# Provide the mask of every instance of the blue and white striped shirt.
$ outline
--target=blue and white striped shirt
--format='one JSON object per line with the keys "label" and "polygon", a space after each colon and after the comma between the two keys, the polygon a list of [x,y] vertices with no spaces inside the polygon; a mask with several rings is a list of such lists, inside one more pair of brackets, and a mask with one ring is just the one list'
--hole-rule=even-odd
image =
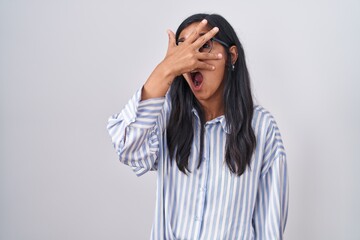
{"label": "blue and white striped shirt", "polygon": [[[157,98],[141,101],[141,90],[140,88],[121,112],[110,117],[107,127],[113,143],[121,162],[130,166],[135,173],[139,176],[151,170],[157,171],[157,182],[156,209],[150,238],[154,240],[167,239],[246,239],[264,239],[269,240],[282,239],[286,224],[288,209],[288,175],[286,161],[286,156],[280,133],[274,118],[269,112],[259,105],[254,106],[254,113],[252,124],[257,142],[256,150],[252,157],[251,166],[239,177],[231,173],[224,160],[227,129],[225,116],[218,117],[205,123],[203,160],[198,170],[200,122],[197,112],[193,109],[194,123],[194,141],[190,154],[188,166],[192,173],[186,175],[179,170],[175,162],[170,165],[165,131],[171,108],[169,94],[162,98]],[[185,128],[178,131],[187,131]]]}

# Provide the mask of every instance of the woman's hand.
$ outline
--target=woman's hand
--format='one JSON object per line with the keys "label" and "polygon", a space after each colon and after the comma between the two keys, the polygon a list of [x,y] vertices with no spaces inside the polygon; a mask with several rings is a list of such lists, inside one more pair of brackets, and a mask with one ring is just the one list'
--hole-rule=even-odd
{"label": "woman's hand", "polygon": [[142,100],[157,97],[163,97],[166,93],[175,77],[195,70],[214,70],[215,67],[205,62],[207,60],[214,60],[222,58],[221,54],[199,52],[199,49],[209,40],[216,35],[219,29],[215,27],[202,36],[199,35],[207,25],[207,21],[203,20],[198,24],[193,32],[180,44],[176,45],[175,35],[172,31],[168,30],[169,40],[168,49],[164,59],[154,70],[144,85],[142,92]]}
{"label": "woman's hand", "polygon": [[181,44],[177,45],[176,44],[175,34],[172,31],[168,30],[169,40],[168,48],[166,56],[162,63],[162,64],[166,65],[169,70],[170,68],[174,77],[178,76],[182,74],[201,69],[206,70],[214,70],[215,67],[203,61],[208,60],[214,60],[219,59],[219,55],[212,53],[207,53],[199,52],[199,48],[200,48],[210,39],[215,36],[219,30],[216,26],[205,34],[199,37],[199,35],[206,26],[207,22],[208,21],[204,20],[200,22],[193,32]]}

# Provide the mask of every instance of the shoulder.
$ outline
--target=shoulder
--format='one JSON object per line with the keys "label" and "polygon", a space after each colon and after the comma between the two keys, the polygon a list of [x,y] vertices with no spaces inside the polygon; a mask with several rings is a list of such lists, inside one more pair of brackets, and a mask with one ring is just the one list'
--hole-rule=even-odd
{"label": "shoulder", "polygon": [[284,146],[278,125],[273,115],[268,110],[263,107],[259,105],[254,106],[253,120],[253,124],[254,130],[257,140],[257,151],[262,159],[261,175],[265,175],[274,163],[274,162],[278,161],[282,161],[282,164],[284,164],[286,160],[286,154]]}
{"label": "shoulder", "polygon": [[275,148],[280,151],[277,153],[284,153],[285,155],[284,148],[282,138],[280,132],[280,130],[273,114],[271,113],[261,105],[255,105],[254,107],[253,120],[252,124],[256,135],[258,138],[262,139],[265,148]]}
{"label": "shoulder", "polygon": [[254,107],[252,123],[254,130],[263,129],[263,128],[268,129],[273,127],[277,125],[277,124],[273,115],[266,109],[263,106],[259,105],[254,105]]}

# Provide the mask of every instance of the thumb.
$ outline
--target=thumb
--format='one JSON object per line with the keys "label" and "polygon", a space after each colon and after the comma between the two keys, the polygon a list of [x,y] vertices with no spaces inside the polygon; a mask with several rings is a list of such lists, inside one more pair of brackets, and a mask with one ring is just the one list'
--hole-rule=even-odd
{"label": "thumb", "polygon": [[170,30],[168,28],[167,33],[169,38],[168,49],[168,50],[171,49],[171,48],[176,46],[175,34]]}

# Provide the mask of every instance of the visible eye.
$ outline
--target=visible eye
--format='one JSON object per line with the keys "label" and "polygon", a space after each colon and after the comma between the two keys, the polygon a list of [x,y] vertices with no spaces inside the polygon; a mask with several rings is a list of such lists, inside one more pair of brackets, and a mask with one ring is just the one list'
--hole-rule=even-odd
{"label": "visible eye", "polygon": [[211,47],[210,42],[210,41],[207,42],[201,47],[207,49]]}
{"label": "visible eye", "polygon": [[206,52],[211,50],[211,40],[209,40],[198,50],[201,52]]}

